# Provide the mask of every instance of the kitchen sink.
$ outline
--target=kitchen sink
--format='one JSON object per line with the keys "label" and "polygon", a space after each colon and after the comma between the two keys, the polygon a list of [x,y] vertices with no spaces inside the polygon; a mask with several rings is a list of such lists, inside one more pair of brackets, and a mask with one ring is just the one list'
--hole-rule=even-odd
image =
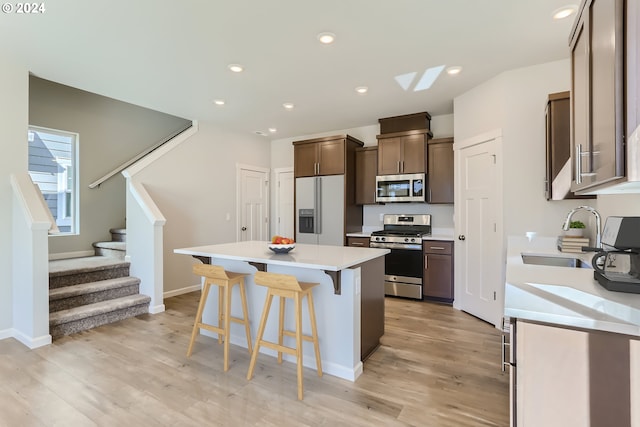
{"label": "kitchen sink", "polygon": [[522,254],[523,263],[527,264],[553,266],[576,268],[591,268],[590,264],[585,262],[578,258],[572,257],[549,256],[539,255],[526,254]]}

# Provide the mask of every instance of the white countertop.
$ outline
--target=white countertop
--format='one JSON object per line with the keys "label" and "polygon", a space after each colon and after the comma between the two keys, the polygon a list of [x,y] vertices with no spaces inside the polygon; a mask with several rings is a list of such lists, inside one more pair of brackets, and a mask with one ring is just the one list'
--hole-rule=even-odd
{"label": "white countertop", "polygon": [[521,253],[579,258],[590,265],[593,253],[562,253],[556,249],[556,237],[535,237],[530,241],[525,237],[513,236],[508,238],[506,268],[505,306],[504,315],[510,317],[565,326],[597,330],[640,336],[640,294],[614,292],[606,290],[593,278],[593,269],[524,264]]}
{"label": "white countertop", "polygon": [[268,249],[268,242],[262,241],[247,241],[187,248],[174,249],[174,253],[243,261],[330,271],[339,271],[366,262],[391,252],[387,249],[359,247],[333,246],[302,244],[296,243],[296,248],[287,254],[276,254]]}

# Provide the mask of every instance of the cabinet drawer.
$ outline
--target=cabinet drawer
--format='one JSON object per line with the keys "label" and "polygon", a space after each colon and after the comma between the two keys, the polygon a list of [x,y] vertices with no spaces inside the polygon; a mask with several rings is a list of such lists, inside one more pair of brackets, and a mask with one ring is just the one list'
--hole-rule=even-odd
{"label": "cabinet drawer", "polygon": [[369,243],[370,239],[366,237],[347,237],[347,246],[358,247],[369,247]]}
{"label": "cabinet drawer", "polygon": [[453,242],[445,241],[437,241],[423,240],[423,252],[431,254],[448,254],[448,255],[452,254],[453,248]]}

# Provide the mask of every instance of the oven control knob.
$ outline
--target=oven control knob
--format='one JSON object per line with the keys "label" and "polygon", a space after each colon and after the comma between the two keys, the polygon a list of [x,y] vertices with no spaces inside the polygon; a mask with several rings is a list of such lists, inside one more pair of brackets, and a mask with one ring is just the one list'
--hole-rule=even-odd
{"label": "oven control knob", "polygon": [[415,242],[415,238],[411,238],[411,242]]}
{"label": "oven control knob", "polygon": [[386,240],[385,237],[381,237],[381,241],[385,241]]}

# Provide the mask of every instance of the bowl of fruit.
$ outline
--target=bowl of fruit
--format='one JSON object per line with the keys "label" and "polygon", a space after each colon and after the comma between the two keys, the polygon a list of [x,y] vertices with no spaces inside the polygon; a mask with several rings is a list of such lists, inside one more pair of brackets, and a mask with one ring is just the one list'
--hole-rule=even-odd
{"label": "bowl of fruit", "polygon": [[295,248],[295,241],[291,238],[284,237],[276,235],[272,237],[271,242],[268,246],[270,250],[277,254],[284,254],[288,253]]}

